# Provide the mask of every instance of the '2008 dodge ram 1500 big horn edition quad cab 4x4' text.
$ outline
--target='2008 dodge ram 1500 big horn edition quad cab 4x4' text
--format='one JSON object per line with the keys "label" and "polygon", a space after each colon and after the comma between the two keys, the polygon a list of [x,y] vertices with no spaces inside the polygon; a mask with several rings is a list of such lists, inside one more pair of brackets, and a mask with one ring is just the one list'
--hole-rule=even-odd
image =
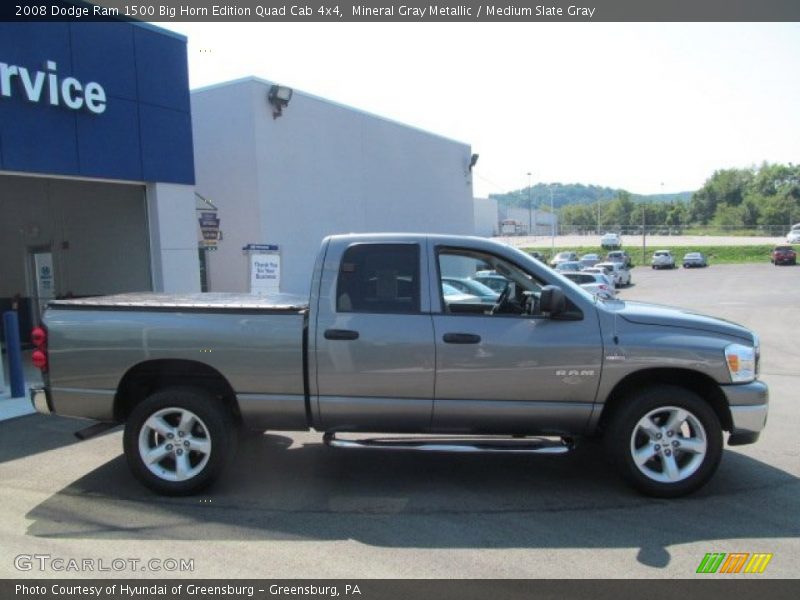
{"label": "'2008 dodge ram 1500 big horn edition quad cab 4x4' text", "polygon": [[[729,445],[755,443],[767,420],[768,390],[758,379],[759,343],[757,335],[736,324],[674,308],[596,298],[523,252],[487,239],[419,234],[359,234],[325,238],[313,270],[310,297],[221,294],[139,294],[52,301],[35,336],[34,362],[43,370],[44,385],[30,391],[36,410],[97,420],[108,424],[125,423],[124,450],[132,473],[147,486],[166,494],[191,494],[212,482],[230,456],[239,430],[323,431],[325,443],[335,447],[384,449],[564,453],[581,437],[602,437],[615,464],[630,483],[645,494],[670,498],[692,492],[709,480],[721,460],[725,430]],[[469,278],[480,272],[503,278],[506,284],[493,302],[445,286],[442,281]],[[366,433],[393,434],[387,438],[364,438]]]}

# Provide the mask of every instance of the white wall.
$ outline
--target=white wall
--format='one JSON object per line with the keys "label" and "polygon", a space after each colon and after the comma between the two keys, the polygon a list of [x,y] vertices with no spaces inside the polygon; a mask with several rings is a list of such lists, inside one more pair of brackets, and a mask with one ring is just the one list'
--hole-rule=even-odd
{"label": "white wall", "polygon": [[497,200],[493,198],[479,198],[475,197],[473,207],[475,235],[486,237],[491,237],[499,234],[499,221]]}
{"label": "white wall", "polygon": [[150,244],[152,248],[153,264],[153,286],[155,291],[172,293],[200,291],[199,265],[194,187],[187,185],[160,183],[147,184],[147,199],[150,228]]}
{"label": "white wall", "polygon": [[533,235],[550,235],[552,225],[555,224],[556,233],[558,233],[558,220],[557,215],[553,215],[547,211],[542,210],[537,207],[533,208],[530,214],[527,207],[499,207],[498,210],[500,220],[509,219],[513,219],[522,223],[527,230],[527,228],[530,220],[534,223],[534,230]]}
{"label": "white wall", "polygon": [[257,99],[244,83],[217,87],[211,91],[191,94],[196,184],[197,191],[217,207],[223,239],[218,243],[217,250],[209,253],[207,277],[210,291],[249,291],[247,260],[241,249],[244,244],[261,239],[260,207],[258,190],[259,168],[256,158],[254,123]]}
{"label": "white wall", "polygon": [[474,221],[471,179],[467,167],[472,153],[469,146],[296,91],[289,105],[276,120],[266,100],[269,83],[252,78],[191,93],[198,192],[218,206],[223,238],[216,253],[210,253],[210,289],[217,291],[248,291],[247,264],[240,247],[248,243],[271,243],[280,245],[282,262],[282,291],[307,294],[315,255],[322,237],[333,233],[396,231],[474,234]]}

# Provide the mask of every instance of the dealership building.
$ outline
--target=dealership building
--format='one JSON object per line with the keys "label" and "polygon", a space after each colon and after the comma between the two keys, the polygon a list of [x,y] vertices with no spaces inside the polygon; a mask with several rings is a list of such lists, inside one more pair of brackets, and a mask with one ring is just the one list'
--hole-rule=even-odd
{"label": "dealership building", "polygon": [[216,291],[271,291],[308,294],[314,259],[322,238],[332,233],[401,231],[475,234],[472,186],[473,155],[468,145],[257,78],[251,77],[192,91],[191,98],[198,194],[216,207],[221,237],[206,257],[207,290]]}
{"label": "dealership building", "polygon": [[36,316],[39,306],[54,296],[81,296],[143,290],[192,291],[200,289],[195,208],[193,151],[185,37],[148,25],[118,22],[110,23],[0,23],[0,259],[0,311],[15,305],[20,313],[23,332]]}
{"label": "dealership building", "polygon": [[472,169],[476,159],[468,145],[260,79],[247,78],[189,92],[185,37],[139,22],[51,23],[0,23],[0,311],[17,308],[24,337],[48,299],[140,291],[189,292],[202,290],[307,293],[316,252],[324,235],[349,232],[398,231],[474,234],[475,220],[472,193]]}

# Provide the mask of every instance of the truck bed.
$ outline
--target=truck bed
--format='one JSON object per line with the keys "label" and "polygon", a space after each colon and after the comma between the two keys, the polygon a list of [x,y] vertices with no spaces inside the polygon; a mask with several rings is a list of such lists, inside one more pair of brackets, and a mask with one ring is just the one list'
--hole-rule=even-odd
{"label": "truck bed", "polygon": [[51,301],[45,314],[51,360],[47,373],[54,412],[100,420],[113,420],[117,392],[127,379],[141,372],[161,372],[181,385],[200,385],[210,373],[223,378],[237,398],[241,413],[248,423],[268,422],[274,428],[305,429],[306,425],[304,370],[304,330],[309,300],[299,296],[216,293],[166,294],[158,293],[131,293],[116,295]]}
{"label": "truck bed", "polygon": [[131,293],[70,299],[51,300],[49,306],[60,309],[121,310],[128,309],[158,311],[197,311],[206,312],[226,311],[289,312],[296,313],[308,309],[309,303],[307,298],[298,295],[282,294],[261,295],[236,293],[197,293],[175,294],[144,292],[146,293]]}

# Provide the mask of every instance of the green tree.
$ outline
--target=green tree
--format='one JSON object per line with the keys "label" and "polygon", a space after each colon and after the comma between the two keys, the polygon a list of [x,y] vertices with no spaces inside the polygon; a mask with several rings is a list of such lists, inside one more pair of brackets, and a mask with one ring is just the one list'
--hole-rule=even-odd
{"label": "green tree", "polygon": [[665,222],[670,228],[679,228],[686,224],[688,213],[686,206],[682,203],[671,203],[668,208]]}
{"label": "green tree", "polygon": [[711,219],[715,218],[718,205],[725,204],[737,208],[744,200],[748,186],[754,180],[754,172],[749,169],[724,169],[717,171],[707,180],[702,188],[693,194],[690,204],[690,217],[692,221],[707,224]]}
{"label": "green tree", "polygon": [[725,203],[721,203],[717,205],[714,216],[711,223],[716,227],[724,229],[732,229],[741,228],[743,223],[743,208],[739,206],[735,206]]}

